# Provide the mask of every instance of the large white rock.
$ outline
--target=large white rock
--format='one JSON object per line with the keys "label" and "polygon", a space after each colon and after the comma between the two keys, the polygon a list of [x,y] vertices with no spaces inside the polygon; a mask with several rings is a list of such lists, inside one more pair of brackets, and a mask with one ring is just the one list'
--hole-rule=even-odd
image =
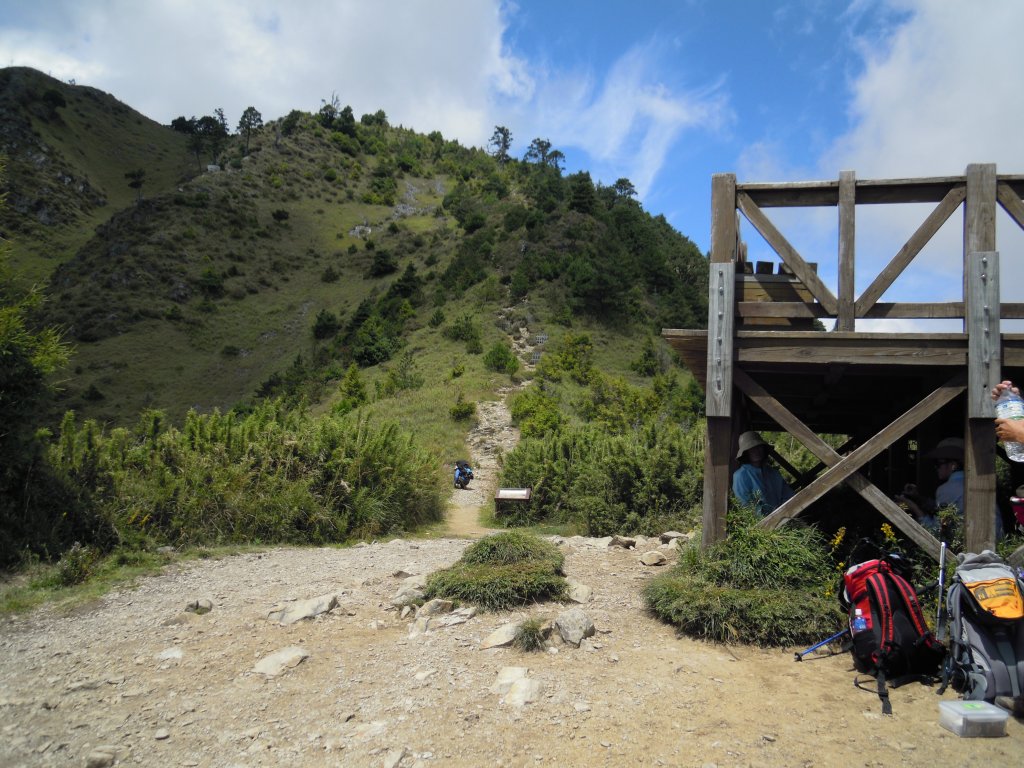
{"label": "large white rock", "polygon": [[501,626],[481,642],[481,649],[487,649],[497,647],[504,647],[512,644],[519,627],[519,623],[512,623]]}
{"label": "large white rock", "polygon": [[254,672],[270,677],[275,677],[296,666],[311,655],[308,651],[298,646],[289,646],[273,653],[260,660],[253,668]]}
{"label": "large white rock", "polygon": [[496,680],[490,688],[490,692],[500,695],[506,694],[512,687],[514,683],[527,677],[528,672],[528,668],[522,667],[504,667],[499,670]]}
{"label": "large white rock", "polygon": [[328,612],[338,606],[338,597],[334,594],[327,594],[317,597],[276,606],[268,613],[268,619],[278,622],[282,625],[289,625],[301,620]]}
{"label": "large white rock", "polygon": [[592,600],[593,592],[592,588],[569,577],[567,581],[569,587],[568,592],[569,599],[577,603],[584,604]]}
{"label": "large white rock", "polygon": [[662,565],[667,562],[667,558],[663,553],[656,551],[649,551],[640,556],[640,561],[641,563],[648,566],[653,566]]}
{"label": "large white rock", "polygon": [[563,641],[578,647],[584,638],[594,636],[596,629],[592,621],[581,608],[573,608],[559,615],[555,620],[555,627]]}
{"label": "large white rock", "polygon": [[523,678],[515,681],[504,698],[504,703],[508,705],[522,707],[537,700],[542,690],[542,686],[539,680]]}

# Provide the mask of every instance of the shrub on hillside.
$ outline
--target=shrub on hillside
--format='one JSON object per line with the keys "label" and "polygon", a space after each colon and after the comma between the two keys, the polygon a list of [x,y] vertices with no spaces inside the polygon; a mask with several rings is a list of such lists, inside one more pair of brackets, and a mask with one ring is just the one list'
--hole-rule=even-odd
{"label": "shrub on hillside", "polygon": [[504,458],[499,484],[504,487],[532,487],[530,503],[517,505],[515,511],[502,518],[507,526],[528,525],[543,521],[573,524],[594,537],[619,533],[658,533],[670,527],[690,527],[696,520],[703,484],[702,430],[696,425],[685,431],[676,424],[653,424],[616,436],[599,427],[587,426],[564,429],[523,441]]}
{"label": "shrub on hillside", "polygon": [[509,346],[504,341],[498,341],[490,348],[483,358],[483,363],[487,369],[512,376],[518,371],[520,364],[518,359]]}
{"label": "shrub on hillside", "polygon": [[62,478],[88,496],[94,509],[115,529],[119,541],[131,545],[145,540],[177,545],[259,542],[324,543],[410,530],[441,518],[445,505],[444,484],[436,459],[393,424],[374,424],[366,419],[318,418],[274,404],[263,404],[245,416],[189,413],[181,429],[169,426],[159,412],[146,413],[134,429],[116,428],[102,435],[92,421],[78,427],[72,413],[65,417],[58,440],[50,447],[49,460]]}
{"label": "shrub on hillside", "polygon": [[835,596],[835,573],[825,540],[815,528],[795,525],[772,531],[756,527],[757,518],[747,509],[730,510],[729,538],[704,550],[694,544],[684,550],[673,570],[652,580],[643,592],[648,606],[655,614],[689,636],[720,642],[739,642],[764,646],[781,646],[809,643],[834,633],[843,621]]}

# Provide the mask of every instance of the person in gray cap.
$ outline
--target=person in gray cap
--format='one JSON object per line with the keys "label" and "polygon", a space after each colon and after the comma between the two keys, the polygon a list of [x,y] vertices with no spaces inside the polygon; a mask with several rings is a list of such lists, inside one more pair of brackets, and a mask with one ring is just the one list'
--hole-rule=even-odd
{"label": "person in gray cap", "polygon": [[732,483],[733,493],[743,505],[754,505],[757,512],[762,517],[768,515],[784,502],[793,496],[793,491],[776,468],[767,462],[771,447],[756,431],[748,431],[740,435],[738,442],[739,449],[737,455],[740,465],[733,476]]}
{"label": "person in gray cap", "polygon": [[[935,493],[934,510],[953,505],[962,521],[964,513],[964,441],[960,438],[950,437],[939,441],[935,448],[926,454],[924,458],[933,460],[939,483]],[[936,522],[929,525],[927,511],[922,510],[914,501],[906,497],[901,497],[901,501],[907,502],[912,512],[925,527],[934,529]],[[998,541],[1002,536],[1002,519],[997,507],[995,511],[995,537]]]}

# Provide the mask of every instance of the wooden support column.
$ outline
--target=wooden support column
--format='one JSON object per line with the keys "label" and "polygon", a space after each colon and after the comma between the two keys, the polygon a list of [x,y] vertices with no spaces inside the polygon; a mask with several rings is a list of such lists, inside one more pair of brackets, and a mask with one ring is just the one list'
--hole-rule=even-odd
{"label": "wooden support column", "polygon": [[974,164],[967,167],[964,233],[964,294],[965,308],[964,329],[969,338],[968,373],[968,403],[965,427],[965,479],[964,490],[965,546],[968,551],[978,552],[995,546],[994,511],[996,507],[995,436],[992,405],[987,392],[1001,378],[1000,338],[998,318],[999,296],[995,219],[997,192],[996,168],[994,164]]}
{"label": "wooden support column", "polygon": [[838,313],[836,331],[855,331],[855,288],[854,284],[855,272],[855,193],[856,177],[854,171],[841,171],[839,181],[839,193],[838,212],[839,216],[838,245]]}
{"label": "wooden support column", "polygon": [[709,290],[706,397],[707,442],[705,456],[702,545],[706,547],[726,537],[726,520],[731,482],[733,434],[733,387],[732,376],[735,315],[735,262],[738,251],[738,232],[736,210],[736,180],[734,174],[715,174],[712,180],[711,268]]}

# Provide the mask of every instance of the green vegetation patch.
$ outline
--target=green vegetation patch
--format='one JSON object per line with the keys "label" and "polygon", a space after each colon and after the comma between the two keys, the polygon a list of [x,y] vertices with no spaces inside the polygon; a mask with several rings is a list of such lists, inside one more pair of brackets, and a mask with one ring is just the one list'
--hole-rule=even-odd
{"label": "green vegetation patch", "polygon": [[843,621],[835,597],[835,574],[826,544],[816,529],[793,525],[780,530],[770,531],[759,528],[750,512],[738,511],[732,515],[733,526],[728,539],[704,550],[694,545],[684,550],[676,567],[667,573],[653,579],[643,592],[647,605],[659,618],[676,626],[686,635],[721,642],[739,642],[763,646],[784,646],[813,642],[834,633]]}
{"label": "green vegetation patch", "polygon": [[564,555],[558,547],[551,542],[521,531],[508,531],[486,537],[467,548],[463,554],[460,562],[477,565],[512,565],[529,562],[548,563],[556,573],[561,573],[564,560]]}
{"label": "green vegetation patch", "polygon": [[503,610],[535,602],[563,599],[568,585],[560,574],[563,558],[555,545],[527,533],[512,531],[490,536],[470,546],[456,564],[431,575],[427,582],[426,599],[445,598],[473,604],[487,610]]}

